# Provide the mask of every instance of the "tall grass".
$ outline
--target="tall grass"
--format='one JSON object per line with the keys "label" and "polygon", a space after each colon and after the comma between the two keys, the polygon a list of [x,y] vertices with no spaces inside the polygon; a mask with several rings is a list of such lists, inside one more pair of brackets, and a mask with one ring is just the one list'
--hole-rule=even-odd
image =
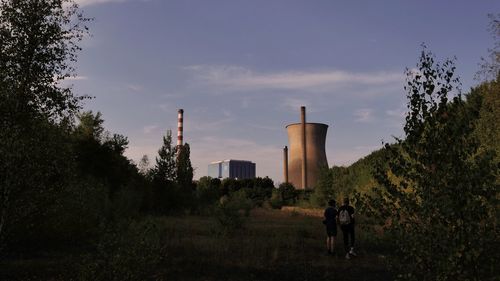
{"label": "tall grass", "polygon": [[[16,267],[19,272],[24,271],[22,278],[16,278],[15,274],[6,275],[0,261],[0,280],[24,280],[28,276],[38,275],[38,280],[183,280],[383,280],[391,279],[382,259],[361,228],[357,229],[358,247],[359,258],[345,261],[343,251],[340,228],[337,244],[338,252],[336,256],[326,256],[324,227],[319,217],[306,216],[298,212],[290,212],[275,210],[253,209],[248,218],[241,214],[245,219],[242,225],[228,232],[221,230],[222,226],[216,216],[185,216],[155,217],[149,218],[145,221],[133,221],[108,231],[92,250],[81,258],[75,258],[71,261],[61,261],[60,268],[53,266],[50,272],[27,274],[33,268],[26,264]],[[78,253],[69,253],[65,256],[76,256]],[[17,266],[10,264],[11,270]],[[76,270],[67,270],[68,266]]]}

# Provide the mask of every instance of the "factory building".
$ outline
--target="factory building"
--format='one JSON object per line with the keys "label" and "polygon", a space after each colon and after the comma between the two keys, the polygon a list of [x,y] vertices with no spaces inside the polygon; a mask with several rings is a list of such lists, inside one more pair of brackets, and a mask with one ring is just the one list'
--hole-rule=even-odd
{"label": "factory building", "polygon": [[218,161],[210,163],[208,167],[208,176],[214,178],[223,178],[244,179],[255,178],[256,174],[256,164],[250,161],[242,160],[233,160],[229,159],[231,160]]}

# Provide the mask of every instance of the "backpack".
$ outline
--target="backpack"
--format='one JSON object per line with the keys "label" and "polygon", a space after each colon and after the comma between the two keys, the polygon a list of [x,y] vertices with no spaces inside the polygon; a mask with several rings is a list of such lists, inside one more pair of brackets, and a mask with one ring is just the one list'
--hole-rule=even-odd
{"label": "backpack", "polygon": [[349,213],[347,209],[342,209],[339,213],[339,221],[341,225],[347,225],[351,223],[351,218]]}

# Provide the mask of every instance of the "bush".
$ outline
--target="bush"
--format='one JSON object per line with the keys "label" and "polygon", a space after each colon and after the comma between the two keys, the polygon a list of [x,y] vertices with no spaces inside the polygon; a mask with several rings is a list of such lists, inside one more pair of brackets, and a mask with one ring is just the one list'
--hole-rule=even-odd
{"label": "bush", "polygon": [[295,204],[298,197],[298,193],[295,188],[291,183],[281,183],[279,186],[278,190],[279,196],[282,202],[282,205]]}
{"label": "bush", "polygon": [[144,280],[151,279],[155,271],[157,266],[162,260],[165,255],[165,249],[163,248],[162,233],[155,223],[149,220],[138,222],[122,222],[122,224],[117,226],[109,226],[105,229],[101,239],[97,244],[95,254],[85,256],[82,264],[78,273],[78,280]]}
{"label": "bush", "polygon": [[252,200],[248,199],[245,190],[241,190],[234,193],[229,196],[224,196],[216,206],[215,211],[215,216],[217,220],[223,231],[223,232],[228,233],[242,228],[245,220],[245,217],[249,217],[250,210],[254,207]]}
{"label": "bush", "polygon": [[199,213],[203,213],[203,210],[205,210],[210,206],[215,204],[221,195],[221,189],[220,191],[221,182],[219,179],[215,179],[208,177],[201,177],[197,183],[195,192],[195,196],[197,205],[196,208]]}
{"label": "bush", "polygon": [[276,209],[281,209],[282,205],[283,207],[283,202],[281,198],[280,193],[276,190],[274,190],[271,197],[268,201],[271,208]]}
{"label": "bush", "polygon": [[71,183],[62,191],[57,193],[57,197],[52,198],[52,202],[47,207],[44,213],[40,214],[35,222],[28,224],[17,224],[11,230],[11,236],[7,250],[10,251],[30,253],[42,250],[55,249],[61,250],[68,247],[81,246],[91,242],[99,235],[99,226],[108,219],[110,203],[108,199],[107,190],[106,186],[91,178],[87,178],[77,182]]}

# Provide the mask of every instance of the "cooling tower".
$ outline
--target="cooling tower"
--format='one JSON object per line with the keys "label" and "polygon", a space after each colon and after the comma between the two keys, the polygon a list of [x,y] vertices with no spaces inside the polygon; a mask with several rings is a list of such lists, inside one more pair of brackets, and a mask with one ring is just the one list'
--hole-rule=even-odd
{"label": "cooling tower", "polygon": [[[305,120],[305,108],[302,112],[302,117],[303,123],[297,123],[286,125],[289,141],[288,174],[288,182],[292,183],[297,189],[311,189],[316,186],[319,176],[320,169],[328,166],[325,149],[326,138],[328,125],[320,123],[306,123]],[[304,169],[305,174],[302,173]]]}

